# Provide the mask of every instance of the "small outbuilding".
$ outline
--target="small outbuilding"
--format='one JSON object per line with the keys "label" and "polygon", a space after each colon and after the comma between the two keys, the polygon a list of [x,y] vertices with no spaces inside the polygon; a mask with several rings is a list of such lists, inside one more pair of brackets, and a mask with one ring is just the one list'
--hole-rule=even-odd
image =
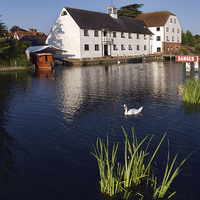
{"label": "small outbuilding", "polygon": [[65,50],[62,50],[51,45],[47,45],[45,46],[32,46],[26,49],[26,54],[28,59],[31,59],[32,63],[38,68],[51,68],[54,64],[53,65],[54,61],[53,60],[59,59],[59,55],[62,55],[62,59],[64,54],[65,56],[66,52]]}

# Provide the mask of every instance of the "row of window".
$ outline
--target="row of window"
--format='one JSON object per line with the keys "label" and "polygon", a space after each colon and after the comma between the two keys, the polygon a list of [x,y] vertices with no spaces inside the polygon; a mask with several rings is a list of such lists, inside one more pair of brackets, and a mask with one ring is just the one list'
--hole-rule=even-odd
{"label": "row of window", "polygon": [[[156,31],[160,31],[160,27],[158,27],[157,26]],[[169,27],[166,27],[166,32],[169,32]],[[173,27],[172,30],[173,34],[175,31],[175,29]],[[179,31],[181,30],[177,29],[177,33],[179,33]]]}
{"label": "row of window", "polygon": [[[173,47],[169,48],[171,47],[167,47],[167,51],[170,51],[170,48],[172,52],[173,51]],[[157,47],[157,52],[161,52],[161,47]],[[178,47],[176,47],[176,51],[178,51]]]}
{"label": "row of window", "polygon": [[[99,31],[98,30],[94,30],[94,37],[99,37]],[[84,36],[89,36],[89,31],[88,30],[84,30]],[[114,32],[113,30],[112,34],[113,38],[117,38],[117,32]],[[123,32],[121,32],[121,38],[125,38],[125,33]],[[128,33],[128,38],[131,39],[132,39],[132,34],[130,33]],[[107,32],[105,30],[104,32],[104,36],[107,36]],[[137,34],[137,39],[140,39],[140,34]],[[147,35],[144,35],[144,39],[147,40]],[[152,39],[152,35],[151,34],[150,39]]]}
{"label": "row of window", "polygon": [[[175,37],[173,35],[172,37],[172,41],[174,42],[175,41]],[[167,37],[166,35],[166,40],[169,41],[170,40],[168,35]],[[178,36],[177,38],[177,42],[180,42],[180,40]]]}
{"label": "row of window", "polygon": [[[156,41],[161,41],[161,36],[157,36],[156,39]],[[175,41],[175,37],[173,35],[172,37],[172,41],[174,42]],[[166,40],[169,41],[170,41],[169,36],[166,36]],[[180,42],[180,40],[178,36],[177,38],[177,42]]]}
{"label": "row of window", "polygon": [[[90,50],[89,45],[90,44],[85,44],[84,46],[84,50],[87,51],[89,51]],[[99,51],[99,44],[95,44],[95,51]],[[113,50],[118,50],[118,48],[116,44],[113,45]],[[128,50],[133,50],[132,45],[128,45]],[[125,45],[122,44],[121,46],[121,50],[125,50]],[[137,45],[136,49],[139,50],[140,50],[140,45]],[[147,50],[147,45],[144,45],[144,50]]]}

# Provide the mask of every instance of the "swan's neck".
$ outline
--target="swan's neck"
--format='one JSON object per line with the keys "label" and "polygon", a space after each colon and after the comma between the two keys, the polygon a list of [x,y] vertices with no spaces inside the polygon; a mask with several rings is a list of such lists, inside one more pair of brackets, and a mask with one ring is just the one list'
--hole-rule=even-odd
{"label": "swan's neck", "polygon": [[127,107],[123,108],[125,109],[125,116],[127,113]]}

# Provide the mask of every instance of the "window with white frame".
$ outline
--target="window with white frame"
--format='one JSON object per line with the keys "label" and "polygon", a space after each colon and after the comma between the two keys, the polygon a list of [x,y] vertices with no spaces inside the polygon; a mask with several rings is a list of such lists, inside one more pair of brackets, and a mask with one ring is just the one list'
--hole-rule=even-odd
{"label": "window with white frame", "polygon": [[84,36],[89,36],[89,34],[88,30],[84,30]]}
{"label": "window with white frame", "polygon": [[172,23],[172,18],[170,18],[170,23]]}
{"label": "window with white frame", "polygon": [[85,51],[89,51],[89,44],[85,44],[84,47]]}
{"label": "window with white frame", "polygon": [[137,35],[137,39],[140,39],[140,37],[138,33]]}
{"label": "window with white frame", "polygon": [[176,24],[176,19],[174,19],[174,23]]}
{"label": "window with white frame", "polygon": [[125,50],[125,47],[123,43],[121,46],[121,50]]}
{"label": "window with white frame", "polygon": [[179,29],[177,29],[177,33],[179,33]]}
{"label": "window with white frame", "polygon": [[137,50],[140,50],[140,45],[137,45]]}
{"label": "window with white frame", "polygon": [[157,26],[156,31],[160,31],[160,27],[158,27]]}
{"label": "window with white frame", "polygon": [[169,36],[166,36],[166,40],[169,41]]}
{"label": "window with white frame", "polygon": [[166,32],[169,32],[169,27],[166,27]]}
{"label": "window with white frame", "polygon": [[132,50],[132,46],[130,44],[129,46],[129,50]]}
{"label": "window with white frame", "polygon": [[116,37],[116,32],[113,32],[113,37],[115,37],[116,39],[117,35]]}
{"label": "window with white frame", "polygon": [[171,47],[171,51],[173,51],[173,47]]}
{"label": "window with white frame", "polygon": [[144,38],[144,40],[147,40],[147,35],[145,33]]}
{"label": "window with white frame", "polygon": [[174,33],[174,28],[172,28],[172,32]]}
{"label": "window with white frame", "polygon": [[125,36],[124,32],[121,32],[121,38],[125,38]]}
{"label": "window with white frame", "polygon": [[157,47],[157,52],[161,52],[161,47]]}
{"label": "window with white frame", "polygon": [[156,39],[156,41],[161,41],[161,37],[159,36],[157,36]]}
{"label": "window with white frame", "polygon": [[177,38],[177,42],[180,42],[180,40],[178,36]]}
{"label": "window with white frame", "polygon": [[95,44],[95,51],[99,51],[99,44]]}
{"label": "window with white frame", "polygon": [[115,43],[113,46],[113,50],[118,50],[117,45]]}
{"label": "window with white frame", "polygon": [[130,39],[132,39],[132,36],[130,32],[128,35],[129,40]]}
{"label": "window with white frame", "polygon": [[153,35],[150,35],[150,40],[153,40]]}
{"label": "window with white frame", "polygon": [[147,50],[147,45],[144,45],[144,50]]}
{"label": "window with white frame", "polygon": [[94,36],[97,37],[98,37],[98,30],[94,30]]}
{"label": "window with white frame", "polygon": [[172,41],[174,41],[174,36],[172,36]]}

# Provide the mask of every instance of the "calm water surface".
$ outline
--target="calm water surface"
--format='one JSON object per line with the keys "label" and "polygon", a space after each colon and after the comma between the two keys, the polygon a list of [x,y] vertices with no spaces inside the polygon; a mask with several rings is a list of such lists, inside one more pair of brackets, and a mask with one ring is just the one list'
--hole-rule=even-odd
{"label": "calm water surface", "polygon": [[[124,136],[122,129],[123,125],[131,140],[131,128],[134,127],[138,138],[140,142],[146,135],[156,133],[149,149],[152,153],[166,131],[170,144],[171,159],[181,147],[178,159],[179,163],[192,151],[197,150],[183,166],[182,170],[172,185],[172,190],[178,191],[174,199],[199,199],[200,177],[200,134],[199,111],[184,106],[177,89],[177,85],[183,84],[186,80],[184,64],[171,62],[152,62],[154,63],[100,66],[78,67],[71,68],[58,66],[54,70],[52,75],[47,75],[35,72],[16,72],[0,74],[0,195],[2,200],[36,200],[75,199],[100,200],[99,187],[99,173],[96,159],[92,156],[93,148],[92,144],[96,142],[97,137],[106,139],[108,133],[110,142],[119,141],[118,159],[123,162]],[[160,176],[162,174],[166,163],[167,151],[167,140],[165,139],[155,159]],[[144,107],[143,112],[135,116],[124,117],[123,104],[130,108]],[[191,74],[197,78],[199,74]]]}

